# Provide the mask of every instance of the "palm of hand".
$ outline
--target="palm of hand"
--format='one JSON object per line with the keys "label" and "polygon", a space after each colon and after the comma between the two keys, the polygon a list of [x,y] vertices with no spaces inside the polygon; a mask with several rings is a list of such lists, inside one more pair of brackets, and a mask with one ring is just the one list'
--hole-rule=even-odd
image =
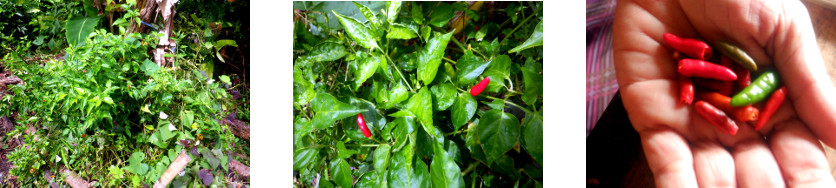
{"label": "palm of hand", "polygon": [[[657,1],[619,1],[614,24],[614,56],[618,79],[625,107],[636,130],[640,133],[644,150],[659,187],[697,185],[710,187],[723,186],[757,186],[836,185],[830,175],[827,162],[818,139],[822,139],[826,143],[836,143],[836,137],[816,136],[811,131],[836,131],[836,118],[822,116],[834,111],[834,100],[826,95],[834,93],[832,84],[824,71],[823,65],[808,18],[800,2],[779,2],[772,4],[756,1]],[[740,129],[735,136],[725,134],[699,116],[692,106],[680,102],[676,67],[676,63],[671,57],[672,52],[662,43],[662,35],[666,32],[692,38],[699,36],[708,41],[723,40],[734,41],[750,54],[761,67],[772,66],[778,69],[789,92],[789,98],[761,131],[755,131],[751,125],[738,122]]]}

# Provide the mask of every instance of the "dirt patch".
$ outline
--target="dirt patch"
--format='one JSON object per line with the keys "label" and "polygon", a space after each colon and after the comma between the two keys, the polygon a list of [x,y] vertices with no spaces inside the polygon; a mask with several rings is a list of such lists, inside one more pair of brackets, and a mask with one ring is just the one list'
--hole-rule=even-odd
{"label": "dirt patch", "polygon": [[[14,130],[15,126],[11,118],[7,116],[0,116],[0,183],[1,187],[19,187],[16,178],[8,174],[13,165],[8,159],[7,155],[16,149],[20,144],[19,140],[7,137],[7,133]],[[4,67],[0,65],[0,99],[5,95],[10,94],[7,90],[7,85],[17,84],[22,83],[21,79],[6,71]]]}
{"label": "dirt patch", "polygon": [[18,187],[17,183],[16,178],[9,175],[9,170],[14,166],[8,159],[7,154],[11,153],[18,146],[18,142],[14,139],[6,138],[6,134],[15,128],[11,121],[7,116],[0,116],[0,137],[4,142],[0,143],[0,184],[4,185],[8,185],[11,187]]}

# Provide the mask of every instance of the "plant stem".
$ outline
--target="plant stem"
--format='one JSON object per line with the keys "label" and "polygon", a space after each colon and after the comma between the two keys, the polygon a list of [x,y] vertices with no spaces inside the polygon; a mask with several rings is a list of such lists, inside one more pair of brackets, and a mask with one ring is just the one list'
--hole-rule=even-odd
{"label": "plant stem", "polygon": [[497,100],[504,100],[505,103],[516,107],[519,108],[525,112],[531,114],[535,115],[539,115],[528,109],[522,106],[515,103],[511,102],[507,100],[497,98],[490,96],[484,96],[487,98]]}
{"label": "plant stem", "polygon": [[[452,41],[459,47],[464,51],[468,51],[467,50],[464,45],[459,42],[460,41],[454,39],[450,40]],[[479,51],[473,51],[477,53],[484,58],[487,57]]]}
{"label": "plant stem", "polygon": [[455,66],[457,62],[445,57],[442,57],[443,59],[449,62],[454,64]]}
{"label": "plant stem", "polygon": [[448,136],[462,133],[467,132],[470,130],[468,129],[463,129],[455,132],[447,133],[444,135],[445,137]]}
{"label": "plant stem", "polygon": [[517,26],[507,35],[500,41],[499,45],[502,45],[505,40],[509,37],[513,35],[515,31],[516,31],[529,20],[534,17],[535,14],[532,14],[528,17]]}
{"label": "plant stem", "polygon": [[465,170],[461,172],[462,176],[464,176],[468,173],[474,169],[479,165],[479,162],[474,162],[470,164]]}
{"label": "plant stem", "polygon": [[378,147],[382,145],[385,145],[383,144],[347,144],[344,146],[349,147],[349,146],[352,147]]}
{"label": "plant stem", "polygon": [[393,61],[392,60],[387,53],[382,50],[382,49],[378,47],[377,49],[382,52],[387,59],[387,62],[390,62],[392,66],[400,76],[402,81],[403,81],[411,92],[415,92],[414,90],[405,78],[402,73],[397,67],[397,64]]}

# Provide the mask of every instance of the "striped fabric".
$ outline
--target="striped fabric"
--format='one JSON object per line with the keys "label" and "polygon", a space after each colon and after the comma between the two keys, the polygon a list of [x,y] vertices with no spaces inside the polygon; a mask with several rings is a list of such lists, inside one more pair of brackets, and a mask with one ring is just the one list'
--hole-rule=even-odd
{"label": "striped fabric", "polygon": [[613,65],[612,48],[612,24],[615,5],[615,0],[587,0],[587,17],[586,34],[587,38],[586,87],[586,111],[587,137],[592,130],[603,112],[619,88],[616,80],[615,69]]}

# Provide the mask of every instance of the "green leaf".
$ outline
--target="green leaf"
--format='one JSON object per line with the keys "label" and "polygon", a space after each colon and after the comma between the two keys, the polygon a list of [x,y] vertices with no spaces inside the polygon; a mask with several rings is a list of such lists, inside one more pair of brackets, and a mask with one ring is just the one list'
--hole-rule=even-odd
{"label": "green leaf", "polygon": [[374,164],[375,170],[381,173],[385,173],[387,168],[389,164],[390,152],[391,147],[388,145],[382,145],[375,149],[374,156]]}
{"label": "green leaf", "polygon": [[86,40],[94,30],[95,27],[98,23],[100,17],[76,17],[67,21],[66,26],[66,32],[65,32],[67,39],[68,43],[73,46],[78,46],[84,44]]}
{"label": "green leaf", "polygon": [[408,28],[405,25],[395,23],[390,25],[389,32],[386,37],[389,39],[411,39],[417,37],[416,33],[412,31]]}
{"label": "green leaf", "polygon": [[415,23],[419,24],[423,24],[424,19],[421,5],[419,3],[421,2],[412,2],[411,16]]}
{"label": "green leaf", "polygon": [[421,124],[425,131],[433,137],[437,137],[435,129],[433,125],[433,110],[431,107],[433,103],[431,92],[425,87],[420,89],[418,93],[412,96],[409,100],[407,109],[413,113]]}
{"label": "green leaf", "polygon": [[[529,62],[526,67],[521,68],[523,74],[525,89],[523,96],[521,97],[524,102],[529,105],[533,105],[538,96],[543,96],[542,84],[543,86],[543,76],[538,73],[534,67],[529,67]],[[537,66],[533,64],[539,64],[537,63],[532,63],[532,66]]]}
{"label": "green leaf", "polygon": [[150,76],[160,69],[158,65],[150,60],[149,59],[145,59],[140,67],[140,71],[141,69],[145,74],[146,76]]}
{"label": "green leaf", "polygon": [[160,121],[155,131],[151,136],[148,141],[153,144],[157,145],[158,147],[165,148],[168,146],[168,140],[177,135],[171,132],[170,128],[170,122],[166,120],[167,121]]}
{"label": "green leaf", "polygon": [[181,111],[180,117],[181,121],[181,125],[185,128],[186,127],[190,127],[194,121],[194,115],[195,115],[193,111],[188,111],[188,110],[186,111]]}
{"label": "green leaf", "polygon": [[399,75],[393,74],[392,70],[389,68],[389,64],[386,59],[386,58],[383,54],[379,53],[374,53],[373,55],[377,56],[380,60],[381,58],[381,62],[379,65],[378,73],[383,75],[388,81],[393,82],[400,82],[400,78]]}
{"label": "green leaf", "polygon": [[419,57],[418,66],[418,76],[420,80],[422,80],[425,85],[429,85],[435,77],[441,63],[442,59],[444,55],[444,51],[453,33],[449,31],[447,34],[439,35],[431,39],[425,47],[421,52]]}
{"label": "green leaf", "polygon": [[430,24],[436,27],[442,27],[454,17],[453,8],[453,7],[446,3],[441,2],[438,7],[433,8],[433,10],[430,16],[430,19],[429,24]]}
{"label": "green leaf", "polygon": [[394,120],[392,124],[386,126],[396,126],[392,131],[392,136],[395,140],[394,148],[402,147],[406,142],[408,138],[408,134],[412,133],[417,127],[414,118],[410,117],[401,117]]}
{"label": "green leaf", "polygon": [[397,112],[387,115],[391,117],[397,117],[395,118],[402,117],[416,117],[416,115],[410,111],[406,110],[402,110]]}
{"label": "green leaf", "polygon": [[516,117],[510,114],[502,112],[503,111],[495,109],[487,112],[481,118],[478,129],[479,140],[487,156],[487,164],[489,165],[504,154],[508,150],[512,149],[518,140],[520,129],[519,122]]}
{"label": "green leaf", "polygon": [[298,67],[294,67],[293,76],[294,80],[293,81],[293,88],[294,104],[301,106],[306,104],[316,96],[314,89],[313,83],[303,77],[302,72]]}
{"label": "green leaf", "polygon": [[474,121],[474,123],[469,127],[469,131],[467,132],[466,141],[466,145],[470,152],[472,158],[482,162],[483,163],[487,163],[487,158],[485,153],[481,146],[481,143],[479,142],[478,131],[478,127],[479,121],[478,119]]}
{"label": "green leaf", "polygon": [[322,62],[335,61],[345,56],[347,53],[344,45],[332,42],[323,42],[318,44],[310,51],[308,59],[314,62]]}
{"label": "green leaf", "polygon": [[456,187],[460,188],[465,186],[465,184],[459,166],[455,162],[439,144],[435,144],[435,149],[432,161],[430,165],[430,173],[432,182],[434,187],[439,188]]}
{"label": "green leaf", "polygon": [[451,111],[452,115],[452,120],[455,130],[459,130],[460,127],[465,124],[473,117],[476,112],[478,105],[475,99],[468,93],[459,93]]}
{"label": "green leaf", "polygon": [[327,93],[318,93],[311,102],[311,106],[316,114],[312,121],[313,127],[317,129],[322,129],[327,128],[333,126],[334,122],[337,120],[343,119],[347,117],[353,116],[366,111],[365,109],[362,109],[339,101],[331,95]]}
{"label": "green leaf", "polygon": [[371,10],[367,7],[366,6],[356,2],[353,2],[358,9],[364,16],[369,21],[370,25],[369,29],[374,32],[371,32],[373,36],[377,35],[377,29],[381,27],[381,22],[376,16],[372,10]]}
{"label": "green leaf", "polygon": [[522,126],[523,131],[521,137],[521,144],[526,151],[541,164],[543,164],[543,129],[542,125],[543,121],[542,116],[542,110],[539,115],[531,114],[526,114]]}
{"label": "green leaf", "polygon": [[422,26],[420,30],[421,34],[422,37],[425,42],[428,42],[431,34],[431,27],[429,26]]}
{"label": "green leaf", "polygon": [[366,173],[356,182],[358,183],[354,186],[357,187],[387,187],[384,184],[386,183],[380,180],[384,178],[382,178],[376,173]]}
{"label": "green leaf", "polygon": [[145,154],[142,152],[134,152],[128,160],[129,165],[127,166],[125,170],[139,175],[143,175],[149,170],[149,166],[147,164],[143,164],[142,162],[145,158]]}
{"label": "green leaf", "polygon": [[235,40],[225,39],[223,40],[219,40],[215,42],[214,47],[217,49],[215,50],[219,50],[224,47],[229,46],[238,47],[237,43]]}
{"label": "green leaf", "polygon": [[542,20],[541,20],[536,27],[534,31],[526,41],[514,48],[508,51],[510,52],[507,53],[513,53],[527,49],[532,47],[541,46],[543,45],[543,24]]}
{"label": "green leaf", "polygon": [[436,102],[434,106],[436,107],[438,111],[443,111],[452,106],[456,99],[457,92],[454,86],[448,83],[437,85],[431,86],[431,90],[436,100],[434,101]]}
{"label": "green leaf", "polygon": [[497,52],[499,48],[499,43],[498,38],[494,38],[492,41],[488,41],[486,40],[480,41],[477,45],[484,53],[490,57],[494,57]]}
{"label": "green leaf", "polygon": [[498,171],[507,175],[513,179],[519,179],[519,173],[514,167],[514,160],[506,155],[502,155],[491,165],[492,169]]}
{"label": "green leaf", "polygon": [[398,14],[400,11],[401,6],[402,2],[400,1],[387,1],[386,4],[387,9],[386,13],[387,20],[390,24],[394,23],[396,18],[397,18]]}
{"label": "green leaf", "polygon": [[[321,14],[309,14],[309,17],[312,17],[316,19],[315,23],[318,23],[318,26],[325,27],[325,22],[329,28],[335,30],[342,29],[342,25],[337,21],[338,18],[334,15],[327,12],[329,12],[333,10],[347,17],[351,17],[356,19],[362,23],[366,21],[366,19],[353,3],[348,1],[334,1],[330,2],[304,2],[310,4],[306,6],[297,6],[295,1],[294,4],[294,9],[303,10],[312,10],[323,13],[327,13],[327,18],[330,22],[326,22],[326,17]],[[381,1],[361,1],[360,3],[372,10],[380,10],[385,8],[385,2]]]}
{"label": "green leaf", "polygon": [[204,149],[200,151],[201,157],[205,158],[207,162],[208,162],[212,169],[216,168],[220,165],[220,161],[215,154],[214,154],[208,149]]}
{"label": "green leaf", "polygon": [[374,103],[363,99],[351,97],[349,100],[349,104],[353,106],[358,107],[365,110],[362,114],[367,125],[372,134],[377,134],[377,130],[381,129],[386,125],[387,121],[383,115],[378,111]]}
{"label": "green leaf", "polygon": [[413,170],[414,175],[411,178],[410,182],[411,182],[413,186],[411,187],[429,187],[430,183],[431,183],[431,179],[429,171],[429,167],[421,160],[415,159],[414,166],[414,172]]}
{"label": "green leaf", "polygon": [[331,168],[334,181],[340,186],[345,188],[352,187],[353,183],[353,179],[350,168],[348,162],[342,159],[338,159],[336,160],[331,162]]}
{"label": "green leaf", "polygon": [[392,107],[396,104],[401,102],[409,98],[408,92],[407,89],[402,83],[398,82],[398,84],[390,91],[389,95],[388,104],[387,102],[384,109],[388,109]]}
{"label": "green leaf", "polygon": [[413,164],[413,151],[410,142],[410,146],[406,146],[403,150],[394,154],[391,158],[388,183],[393,187],[410,187],[417,188],[430,187],[431,180],[427,165],[421,160],[416,160]]}
{"label": "green leaf", "polygon": [[232,85],[229,77],[225,75],[221,75],[220,77],[219,75],[219,79],[224,83],[228,85]]}
{"label": "green leaf", "polygon": [[374,37],[370,30],[367,26],[362,24],[354,18],[344,16],[339,14],[332,10],[333,13],[338,17],[339,21],[344,27],[346,32],[350,38],[361,46],[371,49],[372,48],[377,48],[378,46]]}
{"label": "green leaf", "polygon": [[458,84],[463,85],[467,85],[476,82],[478,78],[490,64],[491,62],[483,61],[478,57],[474,55],[472,51],[469,50],[464,52],[464,55],[461,56],[457,62],[458,72]]}
{"label": "green leaf", "polygon": [[338,150],[338,155],[340,159],[343,159],[348,158],[353,155],[358,153],[358,151],[354,150],[350,150],[345,148],[344,143],[343,141],[338,141],[336,145],[336,146]]}
{"label": "green leaf", "polygon": [[[312,128],[311,123],[308,119],[304,118],[298,118],[294,123],[294,141],[295,141],[313,131],[313,126]],[[296,143],[293,144],[296,145]]]}
{"label": "green leaf", "polygon": [[482,27],[477,31],[475,35],[475,39],[478,41],[482,41],[488,32],[489,28],[490,27]]}
{"label": "green leaf", "polygon": [[505,101],[500,99],[495,99],[490,102],[481,101],[493,109],[502,110],[505,108]]}
{"label": "green leaf", "polygon": [[84,0],[83,3],[84,9],[88,17],[89,16],[94,16],[98,15],[98,10],[94,7],[95,1],[93,0]]}
{"label": "green leaf", "polygon": [[501,55],[490,61],[490,65],[488,67],[483,73],[484,76],[490,77],[490,81],[487,88],[487,91],[495,93],[500,91],[505,85],[505,79],[510,78],[510,71],[511,59],[506,55]]}
{"label": "green leaf", "polygon": [[358,65],[358,69],[355,72],[355,85],[356,83],[355,89],[359,89],[360,86],[369,78],[374,75],[380,63],[386,63],[384,58],[383,60],[378,56],[373,56],[368,54],[364,52],[357,52],[357,57],[356,61]]}
{"label": "green leaf", "polygon": [[293,170],[296,170],[306,168],[313,164],[317,161],[319,157],[317,149],[304,149],[302,150],[298,150],[294,152],[293,165]]}

